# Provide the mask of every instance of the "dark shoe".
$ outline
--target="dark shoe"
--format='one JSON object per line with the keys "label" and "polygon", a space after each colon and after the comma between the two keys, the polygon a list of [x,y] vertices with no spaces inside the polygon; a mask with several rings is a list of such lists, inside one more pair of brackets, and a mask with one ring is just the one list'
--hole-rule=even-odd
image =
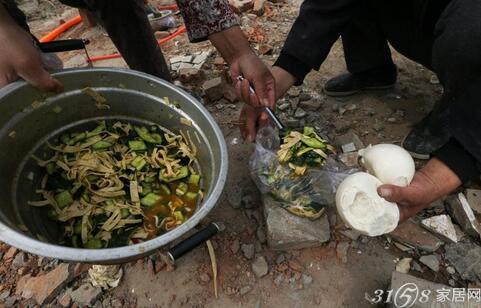
{"label": "dark shoe", "polygon": [[413,158],[424,160],[428,160],[433,152],[437,150],[447,143],[449,139],[449,134],[442,129],[443,128],[435,129],[436,133],[432,132],[433,129],[432,126],[427,125],[429,119],[429,115],[424,119],[412,129],[410,133],[406,136],[402,142],[402,147],[408,151]]}
{"label": "dark shoe", "polygon": [[384,65],[365,72],[357,73],[348,73],[340,75],[329,80],[324,87],[324,94],[335,97],[347,96],[355,94],[363,90],[376,90],[392,88],[395,84],[397,77],[397,72],[396,65]]}

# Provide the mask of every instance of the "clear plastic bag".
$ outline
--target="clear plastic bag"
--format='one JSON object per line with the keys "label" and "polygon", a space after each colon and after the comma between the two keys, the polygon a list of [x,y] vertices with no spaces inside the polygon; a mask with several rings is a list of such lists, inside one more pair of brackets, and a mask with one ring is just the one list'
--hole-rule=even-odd
{"label": "clear plastic bag", "polygon": [[251,158],[249,166],[251,175],[256,185],[263,195],[269,195],[273,197],[276,203],[281,207],[296,215],[312,219],[316,219],[322,215],[327,206],[334,205],[336,189],[343,180],[349,175],[357,171],[356,169],[348,168],[341,163],[336,162],[334,159],[329,158],[323,166],[318,168],[309,167],[304,175],[300,176],[295,175],[292,169],[287,166],[280,164],[277,158],[277,150],[279,149],[281,141],[277,130],[271,127],[265,127],[260,129],[257,135],[255,151]]}

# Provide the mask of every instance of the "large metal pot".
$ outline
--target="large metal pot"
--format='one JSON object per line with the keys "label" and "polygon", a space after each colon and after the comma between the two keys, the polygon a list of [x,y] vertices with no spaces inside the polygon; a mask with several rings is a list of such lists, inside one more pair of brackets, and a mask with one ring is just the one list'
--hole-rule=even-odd
{"label": "large metal pot", "polygon": [[[18,248],[34,254],[66,260],[83,262],[114,263],[129,261],[146,255],[180,237],[199,223],[214,207],[224,187],[228,167],[227,150],[221,131],[202,104],[185,92],[170,84],[153,76],[131,70],[107,68],[79,69],[63,71],[53,75],[65,85],[65,91],[58,95],[47,97],[22,81],[14,83],[0,90],[0,240]],[[39,169],[31,157],[48,139],[64,130],[96,120],[111,118],[159,124],[173,131],[183,130],[196,134],[200,138],[193,138],[198,147],[198,159],[204,181],[205,198],[194,215],[187,221],[175,229],[149,241],[126,247],[98,250],[78,249],[61,246],[55,243],[55,238],[58,234],[55,224],[48,220],[45,208],[34,208],[26,204],[34,195],[40,178]],[[90,86],[107,99],[110,109],[99,109],[92,98],[80,90]],[[192,126],[183,125],[180,120],[183,117],[192,121]],[[179,108],[165,102],[164,97],[177,104]]]}

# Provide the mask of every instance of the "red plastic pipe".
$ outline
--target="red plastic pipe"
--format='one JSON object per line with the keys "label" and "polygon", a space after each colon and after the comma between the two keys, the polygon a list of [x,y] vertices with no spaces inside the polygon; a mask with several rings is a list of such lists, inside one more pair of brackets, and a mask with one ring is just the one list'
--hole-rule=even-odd
{"label": "red plastic pipe", "polygon": [[79,15],[62,24],[49,33],[44,36],[40,39],[40,42],[44,43],[45,42],[50,42],[54,40],[64,32],[71,28],[72,27],[78,24],[82,21],[80,15]]}

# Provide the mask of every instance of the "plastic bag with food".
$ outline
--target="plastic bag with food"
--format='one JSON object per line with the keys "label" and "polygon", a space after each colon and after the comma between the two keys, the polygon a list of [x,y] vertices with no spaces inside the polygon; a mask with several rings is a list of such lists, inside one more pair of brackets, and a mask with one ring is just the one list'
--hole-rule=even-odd
{"label": "plastic bag with food", "polygon": [[323,214],[327,206],[334,205],[336,189],[345,178],[356,171],[356,169],[348,168],[333,158],[335,151],[329,144],[315,133],[313,128],[307,126],[303,132],[291,131],[281,138],[278,131],[268,126],[259,130],[256,140],[255,151],[251,158],[249,167],[251,176],[262,194],[271,196],[279,206],[298,216],[315,219]]}

